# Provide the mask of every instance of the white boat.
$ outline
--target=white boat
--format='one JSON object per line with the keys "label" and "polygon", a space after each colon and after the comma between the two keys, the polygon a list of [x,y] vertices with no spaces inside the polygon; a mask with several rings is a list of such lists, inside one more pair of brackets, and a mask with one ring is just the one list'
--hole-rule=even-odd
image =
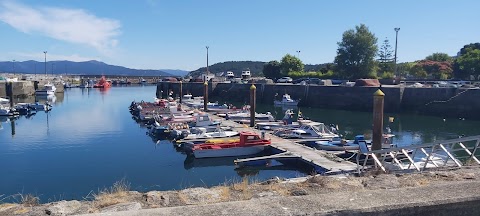
{"label": "white boat", "polygon": [[338,137],[338,135],[334,133],[322,123],[314,122],[311,123],[303,125],[297,129],[294,129],[290,131],[291,132],[286,134],[286,137],[291,138],[300,139],[304,139],[317,138],[326,139]]}
{"label": "white boat", "polygon": [[45,84],[43,89],[39,90],[38,90],[34,93],[37,95],[51,95],[55,94],[56,88],[53,84],[47,83],[49,84]]}
{"label": "white boat", "polygon": [[233,131],[226,131],[219,129],[213,132],[207,132],[207,129],[203,128],[197,128],[197,129],[199,133],[194,134],[190,134],[186,137],[182,139],[186,141],[191,140],[198,140],[214,138],[223,138],[237,136],[239,135],[239,132]]}
{"label": "white boat", "polygon": [[0,104],[0,116],[9,116],[14,114],[12,113],[10,108],[8,107],[4,107],[4,106]]}
{"label": "white boat", "polygon": [[37,111],[47,111],[51,109],[51,105],[47,103],[41,103],[37,102],[35,103],[31,103],[29,106],[33,109]]}
{"label": "white boat", "polygon": [[[245,123],[250,121],[250,112],[240,112],[242,113],[228,114],[218,114],[218,116],[226,118],[227,120],[231,120],[236,122]],[[255,116],[255,121],[258,122],[273,122],[276,120],[270,112],[268,112],[264,114],[262,113],[256,113]]]}
{"label": "white boat", "polygon": [[284,94],[281,101],[277,100],[274,101],[274,105],[281,106],[297,106],[299,102],[299,100],[295,100],[291,99],[291,98],[289,94]]}

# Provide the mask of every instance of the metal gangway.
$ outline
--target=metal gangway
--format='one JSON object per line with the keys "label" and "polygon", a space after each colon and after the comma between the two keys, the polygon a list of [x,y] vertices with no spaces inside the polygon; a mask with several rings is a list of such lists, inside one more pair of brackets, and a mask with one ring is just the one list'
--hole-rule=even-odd
{"label": "metal gangway", "polygon": [[480,143],[480,135],[475,136],[463,137],[455,139],[438,141],[430,143],[389,148],[378,150],[369,150],[363,141],[360,145],[360,152],[356,155],[357,171],[360,174],[369,170],[376,169],[380,169],[385,172],[397,172],[416,171],[421,172],[427,169],[434,168],[439,168],[458,167],[480,165],[480,161],[477,157],[480,152],[477,153]]}

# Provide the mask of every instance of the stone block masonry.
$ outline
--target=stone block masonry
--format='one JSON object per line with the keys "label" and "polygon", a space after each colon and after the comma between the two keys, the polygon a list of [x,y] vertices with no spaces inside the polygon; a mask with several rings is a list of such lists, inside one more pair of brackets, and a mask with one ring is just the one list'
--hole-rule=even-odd
{"label": "stone block masonry", "polygon": [[[393,87],[383,87],[381,88],[385,95],[385,112],[394,113],[411,113],[449,117],[463,118],[480,120],[480,89],[442,88],[415,88]],[[284,93],[290,94],[292,98],[301,100],[299,106],[307,107],[371,112],[373,108],[373,94],[379,87],[355,87],[333,86],[302,85],[268,84],[256,84],[257,90],[257,102],[265,104],[272,104],[275,98],[280,99]],[[248,103],[249,99],[249,88],[252,84],[213,83],[209,83],[209,94],[211,98],[216,100]],[[165,97],[169,91],[174,91],[174,96],[179,94],[179,83],[160,82],[157,86],[157,95],[159,97],[162,89]],[[203,96],[203,83],[183,83],[183,90],[184,94],[189,93],[195,96]]]}

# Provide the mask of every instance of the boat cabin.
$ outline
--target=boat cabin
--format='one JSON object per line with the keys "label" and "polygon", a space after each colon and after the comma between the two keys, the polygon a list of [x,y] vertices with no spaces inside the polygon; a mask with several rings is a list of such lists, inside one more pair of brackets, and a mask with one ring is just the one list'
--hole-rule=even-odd
{"label": "boat cabin", "polygon": [[248,70],[242,71],[242,75],[241,73],[242,79],[249,79],[251,76],[251,72]]}
{"label": "boat cabin", "polygon": [[219,125],[220,123],[221,122],[216,122],[212,121],[209,115],[207,114],[200,114],[202,115],[198,115],[196,119],[195,127],[199,127],[212,126]]}
{"label": "boat cabin", "polygon": [[227,71],[226,77],[227,79],[231,79],[235,78],[235,76],[233,72],[231,71]]}
{"label": "boat cabin", "polygon": [[262,143],[266,143],[266,141],[270,144],[270,141],[262,139],[258,134],[251,132],[240,132],[240,142],[241,144]]}

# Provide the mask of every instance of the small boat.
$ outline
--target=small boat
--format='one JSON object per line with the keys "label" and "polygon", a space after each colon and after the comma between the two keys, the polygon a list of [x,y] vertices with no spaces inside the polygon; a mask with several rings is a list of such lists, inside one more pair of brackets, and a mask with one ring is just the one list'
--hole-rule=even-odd
{"label": "small boat", "polygon": [[[343,140],[339,137],[333,138],[331,140],[325,141],[317,141],[315,142],[315,146],[317,149],[329,151],[352,151],[359,150],[359,143],[361,142],[365,142],[370,149],[371,147],[372,141],[370,140],[365,140],[364,136],[362,135],[357,135],[354,140]],[[392,138],[396,135],[390,134],[383,134],[382,139],[382,148],[385,149],[390,148],[395,145],[392,142]]]}
{"label": "small boat", "polygon": [[257,134],[250,132],[240,132],[240,139],[222,140],[218,142],[211,143],[207,142],[200,144],[191,145],[187,148],[187,152],[194,155],[196,159],[197,158],[210,158],[221,157],[240,156],[256,154],[261,152],[267,148],[271,144],[271,140],[266,140],[262,138]]}
{"label": "small boat", "polygon": [[[246,123],[250,122],[250,112],[239,112],[241,113],[228,114],[230,113],[222,114],[218,114],[218,116],[223,117],[228,120],[233,120],[231,121],[242,123]],[[275,119],[271,113],[269,112],[265,113],[256,113],[255,116],[255,121],[258,122],[273,122],[276,120]]]}
{"label": "small boat", "polygon": [[294,129],[285,135],[287,138],[304,139],[319,138],[324,139],[328,139],[338,137],[338,134],[337,134],[333,132],[322,123],[314,122],[303,125],[297,129]]}
{"label": "small boat", "polygon": [[10,108],[8,107],[4,107],[4,106],[0,104],[0,116],[10,116],[14,115],[14,114]]}
{"label": "small boat", "polygon": [[29,104],[29,107],[37,111],[47,111],[51,110],[51,106],[52,107],[48,102],[44,103],[34,102],[36,103],[33,103]]}
{"label": "small boat", "polygon": [[192,140],[205,140],[215,138],[222,138],[238,136],[239,134],[239,132],[233,131],[227,131],[220,129],[220,128],[215,131],[211,132],[207,132],[207,129],[205,128],[197,128],[196,127],[197,133],[190,134],[181,140],[187,141]]}
{"label": "small boat", "polygon": [[109,88],[111,87],[111,83],[106,80],[105,76],[102,76],[100,80],[94,85],[93,84],[93,88]]}
{"label": "small boat", "polygon": [[295,100],[291,99],[290,95],[288,94],[284,94],[281,101],[277,100],[274,101],[274,105],[279,106],[279,105],[282,106],[297,106],[299,102],[299,100]]}
{"label": "small boat", "polygon": [[56,88],[53,84],[47,83],[49,84],[45,84],[43,89],[37,90],[35,92],[36,95],[54,95],[56,90]]}

